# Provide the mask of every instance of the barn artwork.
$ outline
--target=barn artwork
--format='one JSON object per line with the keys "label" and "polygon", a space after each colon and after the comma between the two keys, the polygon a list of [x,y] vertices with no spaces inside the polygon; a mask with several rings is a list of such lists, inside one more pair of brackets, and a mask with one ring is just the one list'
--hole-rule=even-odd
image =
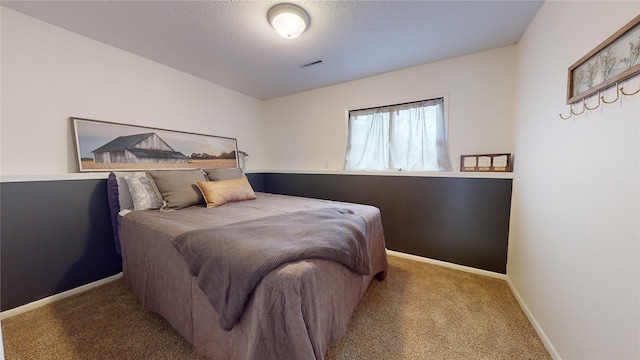
{"label": "barn artwork", "polygon": [[82,172],[93,171],[135,170],[156,169],[198,168],[229,168],[238,167],[236,139],[216,136],[129,125],[102,121],[77,118],[70,118],[74,137],[78,171]]}
{"label": "barn artwork", "polygon": [[184,164],[189,162],[187,156],[173,149],[155,133],[138,134],[125,136],[121,136],[93,151],[94,163],[162,163],[171,164],[180,163]]}

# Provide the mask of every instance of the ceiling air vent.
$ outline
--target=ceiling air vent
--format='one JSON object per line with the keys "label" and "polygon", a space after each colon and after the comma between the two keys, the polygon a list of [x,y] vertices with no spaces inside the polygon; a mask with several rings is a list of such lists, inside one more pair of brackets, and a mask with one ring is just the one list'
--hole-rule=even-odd
{"label": "ceiling air vent", "polygon": [[317,60],[306,64],[300,65],[299,68],[303,69],[308,67],[322,63],[322,60]]}

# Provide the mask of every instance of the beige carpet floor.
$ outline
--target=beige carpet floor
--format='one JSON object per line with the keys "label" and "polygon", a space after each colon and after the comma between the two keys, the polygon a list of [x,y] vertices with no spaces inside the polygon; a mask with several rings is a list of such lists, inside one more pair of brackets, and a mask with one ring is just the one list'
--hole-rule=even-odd
{"label": "beige carpet floor", "polygon": [[[353,316],[343,339],[329,350],[327,360],[352,359],[510,359],[551,359],[542,343],[504,281],[389,255],[390,266],[387,279],[381,282],[374,279]],[[205,359],[159,316],[142,309],[139,301],[120,279],[88,291],[18,315],[2,321],[6,359],[11,360],[30,359]]]}

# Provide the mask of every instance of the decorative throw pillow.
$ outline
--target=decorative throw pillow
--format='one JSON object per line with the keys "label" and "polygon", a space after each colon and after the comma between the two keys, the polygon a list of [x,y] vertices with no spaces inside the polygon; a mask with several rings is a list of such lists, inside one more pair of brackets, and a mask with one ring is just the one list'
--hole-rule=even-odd
{"label": "decorative throw pillow", "polygon": [[[111,172],[108,177],[107,182],[107,188],[108,200],[111,218],[112,228],[115,245],[117,253],[121,255],[121,250],[119,238],[118,218],[118,214],[120,210],[119,199],[119,194],[118,185],[115,174]],[[127,183],[126,182],[123,178],[123,182]]]}
{"label": "decorative throw pillow", "polygon": [[[113,172],[117,183],[118,191],[118,195],[119,211],[127,209],[134,209],[133,199],[127,183],[123,176],[126,174],[133,174],[130,172]],[[142,172],[137,172],[138,176],[145,174]]]}
{"label": "decorative throw pillow", "polygon": [[241,178],[244,176],[240,168],[215,168],[211,169],[202,169],[209,181],[215,181],[236,179]]}
{"label": "decorative throw pillow", "polygon": [[204,174],[200,169],[194,169],[192,170],[159,170],[147,171],[147,173],[153,181],[159,194],[164,201],[164,206],[159,209],[162,211],[176,210],[191,206],[205,203],[203,196],[195,184],[196,181],[206,181]]}
{"label": "decorative throw pillow", "polygon": [[196,181],[198,187],[202,193],[206,201],[207,207],[210,208],[223,205],[229,202],[234,202],[239,201],[256,199],[256,196],[251,186],[248,181],[247,177],[243,177],[238,179],[202,182]]}
{"label": "decorative throw pillow", "polygon": [[144,172],[137,172],[125,174],[123,176],[128,186],[132,198],[134,210],[138,211],[141,210],[158,209],[163,206],[163,201],[158,195],[152,182],[146,175]]}

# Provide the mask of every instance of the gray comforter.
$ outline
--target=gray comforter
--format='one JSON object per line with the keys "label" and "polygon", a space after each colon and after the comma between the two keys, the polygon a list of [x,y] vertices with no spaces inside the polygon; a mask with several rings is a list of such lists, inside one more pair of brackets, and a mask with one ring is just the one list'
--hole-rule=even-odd
{"label": "gray comforter", "polygon": [[364,219],[349,209],[328,208],[316,210],[301,211],[205,229],[192,230],[174,237],[172,241],[185,260],[192,275],[197,277],[197,283],[206,294],[211,304],[219,313],[218,323],[223,330],[230,331],[241,316],[250,295],[256,286],[265,275],[282,264],[305,259],[322,259],[335,261],[362,275],[369,275],[369,257],[366,241],[366,224]]}
{"label": "gray comforter", "polygon": [[[193,207],[170,212],[138,211],[130,213],[123,218],[121,232],[124,280],[131,287],[146,309],[160,314],[201,353],[212,359],[228,359],[241,360],[324,359],[327,349],[342,338],[351,316],[374,275],[382,278],[387,268],[384,235],[379,209],[371,206],[256,192],[258,199],[231,203],[213,208]],[[192,276],[186,262],[171,240],[188,231],[218,227],[284,214],[326,208],[349,209],[366,220],[366,247],[369,258],[368,275],[362,275],[335,261],[320,259],[307,259],[286,263],[274,269],[259,282],[250,296],[240,319],[230,331],[222,330],[218,321],[219,315],[202,289],[198,286],[196,277]]]}

